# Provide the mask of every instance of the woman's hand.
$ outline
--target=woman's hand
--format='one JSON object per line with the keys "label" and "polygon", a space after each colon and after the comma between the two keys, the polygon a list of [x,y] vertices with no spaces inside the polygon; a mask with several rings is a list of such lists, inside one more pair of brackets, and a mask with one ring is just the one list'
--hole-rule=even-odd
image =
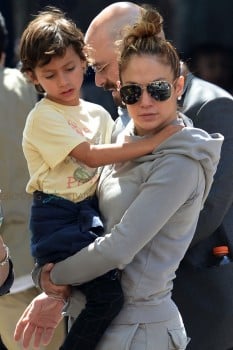
{"label": "woman's hand", "polygon": [[34,337],[33,347],[37,348],[41,345],[47,346],[52,338],[55,330],[58,325],[62,319],[62,310],[65,303],[61,300],[52,298],[48,296],[44,293],[42,293],[34,298],[25,310],[17,323],[15,330],[14,337],[15,340],[18,341],[22,340],[22,344],[25,349],[29,346],[32,339]]}
{"label": "woman's hand", "polygon": [[43,291],[49,296],[55,298],[65,300],[70,296],[71,292],[71,287],[66,285],[54,285],[50,278],[50,272],[55,264],[50,263],[45,265],[44,265],[41,271],[40,278],[40,286]]}

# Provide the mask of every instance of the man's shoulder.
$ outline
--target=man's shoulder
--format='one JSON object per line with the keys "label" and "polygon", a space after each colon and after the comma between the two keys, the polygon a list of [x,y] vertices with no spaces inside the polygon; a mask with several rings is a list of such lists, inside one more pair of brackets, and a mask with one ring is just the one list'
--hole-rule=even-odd
{"label": "man's shoulder", "polygon": [[185,88],[185,92],[182,100],[182,104],[181,111],[193,120],[201,113],[207,113],[211,118],[215,115],[220,113],[224,108],[224,114],[228,113],[228,112],[232,114],[233,110],[233,99],[232,95],[223,89],[218,86],[199,78],[194,76],[195,75],[190,74],[188,78],[187,83]]}
{"label": "man's shoulder", "polygon": [[191,98],[203,101],[207,101],[212,100],[219,98],[228,98],[233,101],[233,99],[232,95],[225,90],[218,86],[209,82],[199,78],[191,74],[191,75],[188,81],[187,86],[186,98]]}

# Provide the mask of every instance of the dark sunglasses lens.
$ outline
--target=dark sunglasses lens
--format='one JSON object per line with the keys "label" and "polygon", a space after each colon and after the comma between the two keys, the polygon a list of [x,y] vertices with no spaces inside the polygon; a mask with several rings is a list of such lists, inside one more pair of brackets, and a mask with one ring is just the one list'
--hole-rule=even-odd
{"label": "dark sunglasses lens", "polygon": [[155,100],[160,101],[164,101],[170,98],[171,94],[171,84],[165,81],[157,81],[149,84],[148,83],[147,90],[148,92]]}
{"label": "dark sunglasses lens", "polygon": [[136,103],[139,99],[142,93],[142,90],[140,86],[133,84],[131,85],[126,85],[120,88],[120,95],[123,102],[130,105]]}

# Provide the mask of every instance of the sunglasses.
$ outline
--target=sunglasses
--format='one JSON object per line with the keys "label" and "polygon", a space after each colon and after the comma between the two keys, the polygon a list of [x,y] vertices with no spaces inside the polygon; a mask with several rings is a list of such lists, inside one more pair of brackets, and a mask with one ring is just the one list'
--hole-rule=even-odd
{"label": "sunglasses", "polygon": [[122,101],[126,104],[130,104],[128,105],[134,104],[139,101],[140,98],[144,89],[146,89],[150,96],[157,101],[164,101],[170,98],[171,94],[172,84],[166,81],[154,81],[146,85],[133,84],[129,84],[124,86],[120,88],[120,94]]}

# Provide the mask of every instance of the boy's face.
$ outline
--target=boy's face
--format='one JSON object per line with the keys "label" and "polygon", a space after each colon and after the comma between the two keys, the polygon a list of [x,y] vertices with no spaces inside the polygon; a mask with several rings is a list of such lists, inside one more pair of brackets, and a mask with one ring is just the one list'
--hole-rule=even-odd
{"label": "boy's face", "polygon": [[31,77],[33,83],[41,85],[46,93],[46,97],[55,102],[65,105],[71,106],[79,104],[80,92],[81,86],[83,82],[83,78],[86,65],[86,63],[80,59],[78,55],[71,46],[68,47],[64,56],[54,56],[49,63],[41,67],[37,66],[34,71],[34,73]]}

